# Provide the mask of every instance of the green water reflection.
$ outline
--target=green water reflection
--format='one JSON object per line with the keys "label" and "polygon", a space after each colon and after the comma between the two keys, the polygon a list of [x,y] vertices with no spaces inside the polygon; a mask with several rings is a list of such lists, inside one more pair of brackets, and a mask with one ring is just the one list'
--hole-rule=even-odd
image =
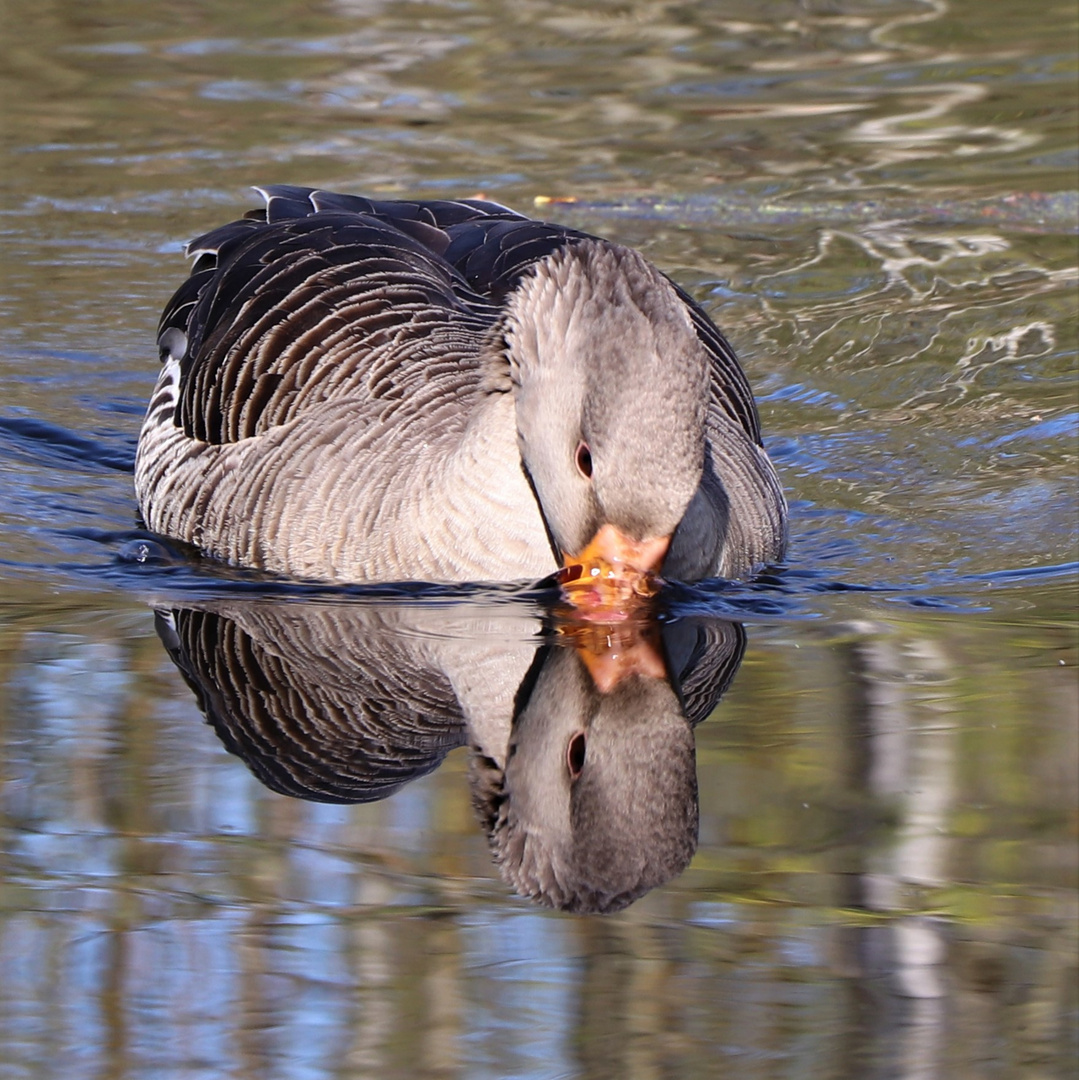
{"label": "green water reflection", "polygon": [[[5,0],[0,90],[0,1077],[1036,1077],[1066,1076],[1078,1054],[1079,662],[1075,631],[1077,530],[1075,7],[1003,2],[556,3],[537,0],[346,0],[209,4]],[[496,872],[470,802],[466,747],[387,801],[349,808],[290,800],[263,788],[214,736],[154,632],[151,607],[178,586],[170,571],[117,567],[135,512],[125,469],[153,378],[156,315],[184,272],[181,242],[246,209],[250,183],[297,182],[363,192],[488,195],[536,211],[639,247],[707,306],[743,356],[793,508],[792,591],[747,617],[748,651],[732,689],[696,733],[701,839],[688,871],[612,918],[563,916],[516,899]]]}

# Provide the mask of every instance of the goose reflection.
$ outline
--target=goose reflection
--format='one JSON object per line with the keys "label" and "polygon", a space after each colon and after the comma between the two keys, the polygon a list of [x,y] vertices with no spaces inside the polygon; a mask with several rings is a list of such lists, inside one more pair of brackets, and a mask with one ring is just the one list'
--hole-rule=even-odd
{"label": "goose reflection", "polygon": [[746,642],[741,625],[716,620],[630,621],[610,627],[561,622],[547,612],[514,606],[324,603],[233,600],[157,611],[157,631],[222,742],[269,788],[286,795],[323,802],[352,803],[379,800],[436,768],[452,748],[469,745],[471,799],[504,879],[520,894],[553,907],[580,912],[614,912],[683,871],[697,847],[698,807],[693,727],[709,714],[738,669]]}

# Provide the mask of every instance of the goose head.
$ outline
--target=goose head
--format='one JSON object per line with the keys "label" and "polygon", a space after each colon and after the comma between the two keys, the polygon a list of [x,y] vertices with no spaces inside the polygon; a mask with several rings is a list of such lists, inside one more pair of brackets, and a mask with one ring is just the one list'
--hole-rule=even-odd
{"label": "goose head", "polygon": [[583,240],[541,259],[509,298],[502,334],[509,365],[521,457],[564,572],[568,594],[582,605],[610,610],[637,594],[649,594],[651,576],[659,571],[671,539],[699,485],[704,467],[708,362],[685,305],[668,280],[635,251],[605,241]]}

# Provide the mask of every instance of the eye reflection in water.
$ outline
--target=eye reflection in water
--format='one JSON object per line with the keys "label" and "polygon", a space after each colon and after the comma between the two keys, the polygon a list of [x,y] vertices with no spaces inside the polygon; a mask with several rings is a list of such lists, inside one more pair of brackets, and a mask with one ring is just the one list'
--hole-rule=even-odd
{"label": "eye reflection in water", "polygon": [[741,625],[716,620],[630,621],[613,626],[583,625],[504,606],[313,603],[232,600],[157,612],[158,633],[227,750],[241,757],[261,783],[282,794],[321,802],[350,803],[377,801],[438,767],[450,750],[468,744],[471,799],[503,878],[519,893],[547,905],[575,912],[615,912],[686,869],[697,845],[698,804],[693,727],[706,717],[729,685],[742,659],[746,639]]}

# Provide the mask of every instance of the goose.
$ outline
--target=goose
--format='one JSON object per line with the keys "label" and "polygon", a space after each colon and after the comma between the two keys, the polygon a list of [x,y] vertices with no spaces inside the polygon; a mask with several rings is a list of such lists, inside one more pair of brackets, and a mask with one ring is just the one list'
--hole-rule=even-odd
{"label": "goose", "polygon": [[746,378],[728,341],[689,295],[633,249],[566,226],[535,220],[488,200],[385,201],[294,186],[256,187],[266,205],[187,244],[193,270],[163,311],[158,338],[162,367],[139,437],[134,475],[138,505],[147,528],[232,564],[300,578],[338,583],[538,580],[561,571],[567,590],[611,579],[612,596],[648,594],[653,575],[690,581],[742,577],[784,555],[787,513],[780,482],[762,444],[757,409]]}

